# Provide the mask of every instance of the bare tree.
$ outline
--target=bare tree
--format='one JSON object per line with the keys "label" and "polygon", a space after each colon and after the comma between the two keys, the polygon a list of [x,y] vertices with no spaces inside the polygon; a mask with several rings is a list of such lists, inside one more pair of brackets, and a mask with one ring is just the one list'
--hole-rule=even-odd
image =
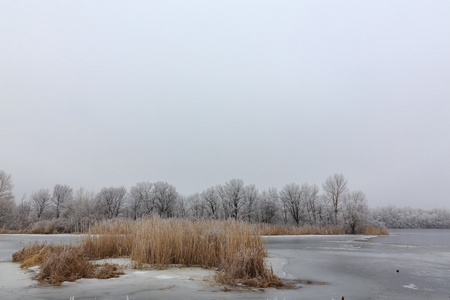
{"label": "bare tree", "polygon": [[69,187],[70,186],[57,184],[58,185],[55,185],[53,190],[52,201],[54,206],[55,212],[55,217],[58,218],[60,217],[62,211],[64,210],[66,202],[70,200],[72,198],[73,194],[73,190]]}
{"label": "bare tree", "polygon": [[244,216],[248,222],[252,222],[256,221],[257,213],[256,208],[259,195],[258,190],[253,183],[252,185],[250,185],[244,186]]}
{"label": "bare tree", "polygon": [[301,217],[301,213],[302,197],[301,190],[299,185],[294,183],[290,183],[292,184],[285,185],[280,192],[280,198],[283,203],[293,219],[297,225],[300,223]]}
{"label": "bare tree", "polygon": [[304,200],[306,209],[308,213],[308,217],[310,225],[315,224],[317,223],[316,204],[318,196],[319,190],[318,186],[314,184],[312,186],[306,183],[304,184],[303,184],[301,189],[305,192],[304,193],[305,199]]}
{"label": "bare tree", "polygon": [[345,224],[348,228],[351,234],[361,233],[364,226],[368,222],[369,214],[369,209],[366,198],[365,194],[361,191],[355,191],[346,194],[344,198],[343,216],[345,221]]}
{"label": "bare tree", "polygon": [[244,188],[244,182],[239,179],[233,179],[229,181],[224,185],[224,189],[226,200],[226,206],[230,209],[231,217],[236,220],[240,217],[241,209],[245,205]]}
{"label": "bare tree", "polygon": [[217,185],[215,188],[216,193],[219,204],[221,208],[220,211],[219,209],[220,213],[219,215],[221,219],[226,219],[230,218],[232,211],[231,203],[229,203],[225,187],[224,185]]}
{"label": "bare tree", "polygon": [[276,188],[271,188],[266,191],[264,190],[261,194],[261,198],[259,212],[260,216],[259,221],[266,223],[275,223],[278,213],[280,204],[279,201],[279,197]]}
{"label": "bare tree", "polygon": [[160,216],[165,217],[172,217],[178,196],[178,194],[175,187],[166,182],[157,182],[153,184],[152,198],[155,205],[156,211]]}
{"label": "bare tree", "polygon": [[323,185],[323,189],[328,200],[332,205],[334,210],[334,224],[337,225],[338,223],[338,214],[342,198],[342,197],[347,191],[347,181],[342,174],[336,174],[328,177]]}
{"label": "bare tree", "polygon": [[139,206],[142,210],[142,212],[137,211],[137,216],[140,217],[144,214],[149,215],[155,212],[155,199],[156,198],[152,197],[153,191],[153,184],[149,182],[138,182],[135,186],[131,187],[130,192],[130,196],[135,206]]}
{"label": "bare tree", "polygon": [[103,215],[110,219],[117,217],[120,213],[124,205],[126,193],[127,193],[125,187],[117,187],[119,188],[112,187],[107,188],[103,188],[97,195],[97,202],[99,210]]}
{"label": "bare tree", "polygon": [[142,212],[143,214],[142,207],[142,201],[138,198],[133,197],[130,189],[130,194],[128,198],[127,196],[126,210],[127,208],[127,215],[129,215],[133,220],[137,220],[135,219],[142,217]]}
{"label": "bare tree", "polygon": [[12,221],[13,213],[15,207],[13,191],[14,186],[12,180],[11,175],[7,174],[3,171],[0,170],[0,228],[5,227],[10,225]]}
{"label": "bare tree", "polygon": [[205,203],[203,202],[199,193],[195,193],[186,197],[179,197],[178,210],[178,215],[181,217],[191,217],[195,219],[202,219],[208,215],[206,211]]}
{"label": "bare tree", "polygon": [[26,197],[25,193],[21,200],[19,205],[16,206],[16,209],[14,215],[13,227],[17,230],[22,229],[28,229],[31,223],[31,205],[29,201],[25,201]]}
{"label": "bare tree", "polygon": [[201,200],[204,205],[207,214],[209,218],[214,219],[215,219],[219,218],[220,208],[220,198],[217,191],[215,187],[211,187],[206,190],[202,192],[200,196]]}
{"label": "bare tree", "polygon": [[31,199],[31,203],[36,213],[37,218],[40,219],[43,215],[43,214],[51,203],[52,196],[49,189],[40,189],[39,191],[32,194]]}
{"label": "bare tree", "polygon": [[1,170],[0,171],[0,201],[10,200],[14,200],[13,190],[14,186],[11,175],[8,174]]}
{"label": "bare tree", "polygon": [[96,201],[94,193],[85,191],[82,187],[76,191],[74,196],[66,203],[66,212],[72,231],[79,232],[84,232],[88,229],[90,224],[95,220],[95,213]]}
{"label": "bare tree", "polygon": [[189,217],[189,214],[192,207],[191,205],[195,206],[195,204],[200,202],[199,199],[199,195],[197,192],[196,194],[187,196],[183,195],[178,195],[178,196],[175,207],[174,208],[174,216],[178,217],[179,218],[185,218]]}
{"label": "bare tree", "polygon": [[133,219],[139,218],[144,214],[152,214],[155,208],[154,199],[152,196],[152,191],[153,185],[149,182],[140,182],[133,186],[130,190],[129,204],[131,209],[131,212]]}

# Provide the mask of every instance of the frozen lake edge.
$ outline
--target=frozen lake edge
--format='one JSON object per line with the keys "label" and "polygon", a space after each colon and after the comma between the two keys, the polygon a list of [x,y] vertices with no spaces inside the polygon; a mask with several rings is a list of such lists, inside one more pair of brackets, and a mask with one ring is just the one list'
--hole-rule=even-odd
{"label": "frozen lake edge", "polygon": [[[280,236],[264,237],[269,256],[268,260],[277,275],[283,278],[309,280],[328,283],[324,285],[304,285],[302,289],[290,290],[267,289],[263,290],[235,287],[229,291],[223,291],[223,285],[215,283],[213,277],[214,271],[195,268],[172,268],[160,271],[143,271],[128,269],[125,274],[119,278],[105,280],[91,279],[82,279],[75,282],[63,283],[61,287],[41,286],[32,280],[33,273],[20,269],[17,264],[10,262],[12,252],[20,249],[20,245],[27,244],[29,240],[38,240],[57,241],[63,239],[77,239],[75,235],[41,235],[37,236],[21,235],[0,236],[0,299],[68,299],[73,296],[77,299],[127,299],[157,299],[161,298],[174,299],[242,299],[339,299],[343,296],[353,299],[448,299],[450,292],[446,285],[450,278],[450,255],[447,248],[436,248],[429,246],[396,245],[389,242],[390,238],[383,237],[343,235],[333,236]],[[6,260],[5,251],[10,253]]]}

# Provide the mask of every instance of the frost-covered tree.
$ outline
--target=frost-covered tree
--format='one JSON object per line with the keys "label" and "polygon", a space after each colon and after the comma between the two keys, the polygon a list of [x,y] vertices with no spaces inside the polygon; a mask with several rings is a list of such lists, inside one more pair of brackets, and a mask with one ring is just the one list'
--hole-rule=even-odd
{"label": "frost-covered tree", "polygon": [[130,208],[131,217],[134,219],[142,217],[144,215],[150,215],[154,213],[155,209],[154,198],[152,197],[153,189],[153,184],[149,182],[138,182],[135,186],[131,187],[129,194],[128,200],[129,210]]}
{"label": "frost-covered tree", "polygon": [[215,188],[216,193],[220,207],[219,211],[220,213],[219,215],[221,219],[229,219],[231,216],[232,208],[227,196],[226,190],[224,185],[217,185]]}
{"label": "frost-covered tree", "polygon": [[50,205],[52,197],[51,193],[49,189],[41,189],[38,191],[33,193],[31,197],[31,204],[36,214],[37,219],[40,219],[47,210]]}
{"label": "frost-covered tree", "polygon": [[390,206],[372,209],[371,213],[375,223],[390,228],[445,228],[450,229],[450,210],[443,208],[436,208],[431,210],[417,209],[406,207],[401,208],[390,205]]}
{"label": "frost-covered tree", "polygon": [[308,183],[304,183],[301,188],[302,192],[302,195],[304,206],[306,209],[308,217],[309,224],[311,225],[313,224],[317,224],[317,209],[316,209],[318,197],[319,189],[317,185],[313,184],[314,185],[309,185]]}
{"label": "frost-covered tree", "polygon": [[245,204],[244,186],[244,182],[239,179],[232,179],[226,183],[223,187],[224,199],[224,206],[229,213],[231,218],[236,220],[241,217],[242,212],[241,211]]}
{"label": "frost-covered tree", "polygon": [[125,187],[110,187],[108,188],[104,188],[98,193],[96,197],[97,201],[97,205],[98,211],[100,215],[110,219],[118,217],[124,207],[125,201],[125,197],[127,193]]}
{"label": "frost-covered tree", "polygon": [[156,209],[154,201],[155,199],[153,196],[153,184],[149,182],[139,182],[130,189],[130,197],[134,207],[135,207],[136,213],[138,217],[145,215],[150,215],[154,213]]}
{"label": "frost-covered tree", "polygon": [[218,193],[217,188],[213,187],[211,187],[201,193],[200,198],[202,202],[206,212],[208,218],[213,219],[217,219],[220,217],[221,199]]}
{"label": "frost-covered tree", "polygon": [[73,190],[68,185],[64,185],[59,184],[55,185],[53,191],[52,198],[51,198],[54,209],[55,214],[55,218],[59,218],[65,208],[65,204],[69,201],[73,195]]}
{"label": "frost-covered tree", "polygon": [[278,214],[280,210],[280,205],[279,196],[276,188],[270,188],[266,191],[265,189],[261,194],[261,199],[259,205],[259,221],[265,223],[275,223],[278,218]]}
{"label": "frost-covered tree", "polygon": [[76,191],[74,195],[66,204],[66,214],[69,221],[71,231],[79,232],[83,232],[88,229],[90,224],[95,220],[96,208],[97,205],[95,195],[93,192],[89,192],[81,188]]}
{"label": "frost-covered tree", "polygon": [[11,175],[1,170],[0,171],[0,201],[10,200],[14,200],[13,190],[14,186]]}
{"label": "frost-covered tree", "polygon": [[157,182],[153,184],[152,197],[153,201],[155,205],[156,212],[162,217],[172,217],[174,213],[174,210],[178,196],[178,194],[175,187],[166,182]]}
{"label": "frost-covered tree", "polygon": [[329,176],[323,184],[322,186],[326,197],[333,207],[334,213],[334,224],[337,225],[338,223],[338,215],[342,199],[344,195],[347,191],[347,181],[342,174],[334,174],[333,176]]}
{"label": "frost-covered tree", "polygon": [[1,170],[0,171],[0,228],[9,226],[13,220],[13,212],[15,208],[15,204],[14,200],[13,189],[14,185],[13,184],[11,175],[8,174]]}
{"label": "frost-covered tree", "polygon": [[208,216],[205,204],[201,198],[200,194],[196,193],[188,196],[179,197],[178,205],[179,209],[178,216],[181,217],[190,217],[194,219],[202,219]]}
{"label": "frost-covered tree", "polygon": [[299,225],[301,220],[301,214],[302,196],[301,189],[299,185],[295,183],[290,184],[286,185],[281,189],[279,197],[287,211],[290,215],[296,224]]}
{"label": "frost-covered tree", "polygon": [[258,189],[257,189],[255,185],[251,184],[253,185],[248,185],[244,186],[244,200],[243,215],[244,219],[248,221],[249,222],[256,222],[257,220],[257,204],[259,197]]}
{"label": "frost-covered tree", "polygon": [[32,209],[31,205],[29,201],[26,201],[26,197],[24,194],[20,202],[16,207],[14,214],[14,220],[12,221],[12,225],[13,229],[19,230],[23,229],[27,229],[30,227],[31,223],[31,215]]}
{"label": "frost-covered tree", "polygon": [[368,223],[369,219],[369,209],[365,194],[361,191],[353,191],[345,194],[343,202],[343,215],[344,221],[348,231],[352,234],[361,233],[364,226]]}

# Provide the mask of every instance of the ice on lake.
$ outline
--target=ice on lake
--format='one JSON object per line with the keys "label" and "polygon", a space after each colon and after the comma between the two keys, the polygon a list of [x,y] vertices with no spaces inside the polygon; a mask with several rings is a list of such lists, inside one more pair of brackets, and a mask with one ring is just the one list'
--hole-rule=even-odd
{"label": "ice on lake", "polygon": [[[213,280],[214,271],[195,268],[171,268],[164,270],[142,271],[128,268],[122,277],[106,280],[82,279],[75,282],[63,283],[60,287],[42,286],[32,280],[33,272],[20,269],[17,264],[11,262],[11,254],[32,240],[60,242],[75,242],[78,237],[67,235],[42,236],[30,235],[0,235],[0,299],[77,299],[130,299],[230,299],[339,299],[343,296],[347,299],[450,299],[450,243],[450,230],[391,230],[391,235],[382,237],[352,236],[286,236],[264,237],[269,256],[268,261],[279,276],[288,280],[302,279],[300,289],[268,289],[264,291],[239,287],[226,291]],[[322,284],[305,284],[309,281]]]}

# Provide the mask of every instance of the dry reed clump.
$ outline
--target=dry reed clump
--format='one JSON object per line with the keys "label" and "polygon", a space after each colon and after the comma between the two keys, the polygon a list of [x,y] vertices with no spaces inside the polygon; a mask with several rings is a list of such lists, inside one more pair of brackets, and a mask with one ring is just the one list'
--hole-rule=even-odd
{"label": "dry reed clump", "polygon": [[108,265],[99,266],[96,272],[96,267],[89,259],[95,259],[130,256],[137,268],[155,267],[161,269],[170,265],[189,266],[198,266],[206,268],[216,268],[218,272],[216,277],[217,281],[227,284],[243,284],[259,287],[278,287],[283,285],[279,278],[265,264],[266,253],[263,242],[256,226],[243,222],[235,221],[168,219],[162,219],[158,217],[153,217],[136,221],[123,221],[111,223],[97,223],[81,238],[79,246],[59,246],[35,243],[28,246],[13,255],[15,261],[19,261],[23,263],[28,260],[32,261],[33,265],[41,265],[41,269],[36,277],[39,281],[58,285],[64,281],[70,281],[84,277],[88,278],[92,277],[105,278],[114,277],[122,273],[116,266]]}
{"label": "dry reed clump", "polygon": [[132,232],[133,222],[129,221],[121,221],[119,222],[98,222],[91,227],[86,235],[83,236],[81,246],[86,256],[92,259],[110,258],[117,257],[129,256],[131,252],[133,231]]}
{"label": "dry reed clump", "polygon": [[222,270],[215,275],[216,281],[227,284],[244,284],[250,286],[263,288],[270,287],[281,287],[285,284],[274,274],[272,269],[269,270],[266,265],[264,260],[265,254],[258,249],[254,250],[250,249],[246,249],[235,253],[233,256],[226,259],[222,267]]}
{"label": "dry reed clump", "polygon": [[338,235],[345,234],[345,230],[341,227],[337,226],[314,226],[310,225],[298,226],[291,226],[276,224],[258,224],[258,230],[259,234],[264,235]]}
{"label": "dry reed clump", "polygon": [[45,225],[37,224],[31,229],[30,233],[33,234],[54,234],[58,233],[55,229],[55,227],[51,225]]}
{"label": "dry reed clump", "polygon": [[108,264],[97,266],[87,259],[82,251],[82,248],[69,245],[58,245],[34,242],[26,246],[21,250],[13,254],[13,262],[21,262],[20,268],[25,268],[35,266],[40,266],[39,273],[34,277],[40,282],[46,282],[55,285],[59,285],[65,281],[73,281],[82,278],[92,278],[94,277],[102,279],[116,277],[124,273],[118,269],[116,265]]}
{"label": "dry reed clump", "polygon": [[365,235],[389,235],[387,228],[373,225],[366,225],[362,230],[362,234]]}
{"label": "dry reed clump", "polygon": [[36,243],[31,243],[27,246],[26,246],[21,250],[13,254],[13,262],[21,262],[20,268],[26,268],[36,266],[40,266],[52,253],[59,252],[63,250],[64,246],[60,245],[52,245],[54,244],[47,245],[46,242],[39,243],[35,242]]}
{"label": "dry reed clump", "polygon": [[92,278],[95,274],[95,265],[91,262],[85,259],[84,255],[79,248],[71,246],[64,246],[62,250],[50,254],[42,264],[39,273],[34,278],[41,282],[47,282],[53,285],[59,285],[65,281],[74,281],[81,278]]}
{"label": "dry reed clump", "polygon": [[97,272],[95,276],[96,278],[101,279],[116,278],[120,276],[118,275],[122,275],[125,274],[122,269],[119,269],[117,265],[107,263],[100,266],[99,267]]}
{"label": "dry reed clump", "polygon": [[32,257],[33,256],[39,252],[46,244],[45,242],[41,243],[36,242],[32,243],[31,243],[26,246],[25,246],[20,250],[16,252],[12,255],[12,261],[15,262],[22,262],[28,258]]}
{"label": "dry reed clump", "polygon": [[[81,241],[81,247],[90,258],[105,258],[123,256],[130,256],[136,268],[155,267],[161,269],[170,265],[189,266],[198,266],[206,268],[217,268],[219,272],[217,279],[223,283],[233,284],[240,283],[255,286],[280,286],[281,282],[264,264],[266,254],[263,242],[255,226],[243,222],[235,221],[168,219],[162,219],[158,217],[153,217],[132,222],[127,220],[112,224],[104,223],[97,223]],[[241,260],[244,253],[247,259],[244,265]]]}

